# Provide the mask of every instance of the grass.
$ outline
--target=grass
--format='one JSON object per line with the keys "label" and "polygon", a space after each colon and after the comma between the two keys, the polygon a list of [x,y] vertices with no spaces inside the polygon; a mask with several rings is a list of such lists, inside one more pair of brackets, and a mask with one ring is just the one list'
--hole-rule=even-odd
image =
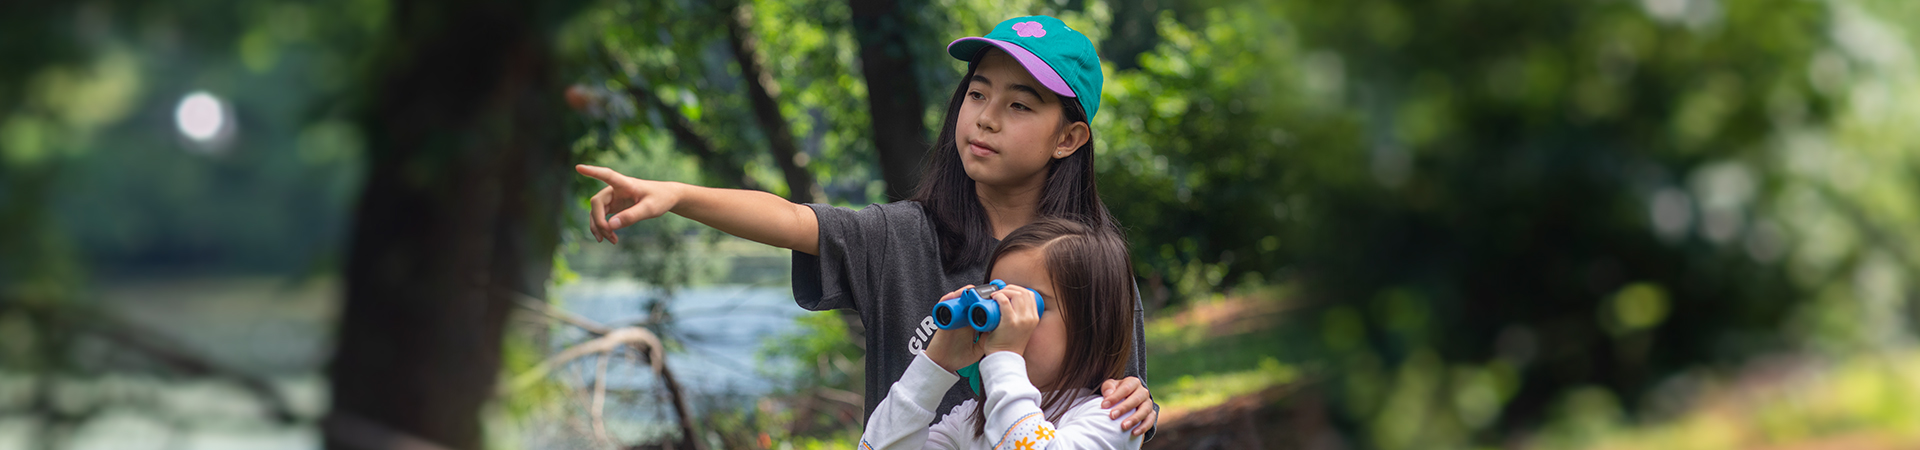
{"label": "grass", "polygon": [[1532,447],[1558,449],[1743,449],[1798,450],[1849,449],[1863,450],[1920,448],[1920,351],[1908,350],[1851,355],[1828,359],[1813,359],[1796,364],[1791,370],[1746,370],[1741,373],[1707,376],[1706,386],[1689,395],[1691,406],[1671,417],[1627,422],[1622,420],[1600,421],[1601,426],[1581,435],[1558,425],[1583,419],[1569,416],[1546,427]]}
{"label": "grass", "polygon": [[1154,386],[1154,395],[1164,412],[1197,410],[1221,404],[1235,397],[1257,393],[1270,387],[1277,386],[1297,380],[1299,371],[1291,367],[1280,364],[1277,359],[1267,358],[1261,362],[1257,368],[1241,371],[1219,373],[1182,375],[1171,383]]}
{"label": "grass", "polygon": [[1280,362],[1280,356],[1293,351],[1279,332],[1284,305],[1279,299],[1282,291],[1269,289],[1231,297],[1218,295],[1176,309],[1159,312],[1145,325],[1149,385],[1164,414],[1208,408],[1232,399],[1298,380],[1301,375],[1300,369]]}
{"label": "grass", "polygon": [[[1683,405],[1663,412],[1627,414],[1604,389],[1574,389],[1554,407],[1540,427],[1506,440],[1509,448],[1589,450],[1646,449],[1878,450],[1920,448],[1920,349],[1906,348],[1855,353],[1787,356],[1730,371],[1703,367],[1684,375],[1689,388],[1661,391],[1662,403]],[[1271,289],[1231,296],[1216,296],[1155,314],[1146,326],[1149,383],[1164,416],[1175,417],[1307,378],[1308,370],[1285,361],[1302,361],[1312,342],[1289,331],[1284,289]],[[1448,447],[1441,442],[1469,445],[1444,439],[1415,444]]]}

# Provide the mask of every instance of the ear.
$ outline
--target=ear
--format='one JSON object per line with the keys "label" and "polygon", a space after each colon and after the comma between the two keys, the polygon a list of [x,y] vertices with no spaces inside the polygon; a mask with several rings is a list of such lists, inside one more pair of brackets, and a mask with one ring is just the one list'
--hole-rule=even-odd
{"label": "ear", "polygon": [[1085,122],[1075,122],[1062,128],[1056,137],[1056,146],[1052,158],[1061,159],[1072,155],[1089,141],[1091,136],[1089,125]]}

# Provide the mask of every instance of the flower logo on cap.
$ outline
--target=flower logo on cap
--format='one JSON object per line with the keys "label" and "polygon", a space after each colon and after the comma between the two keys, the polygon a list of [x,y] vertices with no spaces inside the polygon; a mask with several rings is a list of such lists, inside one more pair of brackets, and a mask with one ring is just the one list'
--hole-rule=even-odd
{"label": "flower logo on cap", "polygon": [[1012,28],[1016,31],[1018,36],[1025,37],[1033,37],[1037,38],[1046,36],[1046,31],[1041,24],[1035,21],[1028,21],[1013,25]]}

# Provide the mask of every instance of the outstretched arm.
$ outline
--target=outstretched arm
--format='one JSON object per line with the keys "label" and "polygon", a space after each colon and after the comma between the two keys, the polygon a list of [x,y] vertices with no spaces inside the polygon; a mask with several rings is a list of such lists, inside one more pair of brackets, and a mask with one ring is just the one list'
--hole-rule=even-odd
{"label": "outstretched arm", "polygon": [[811,208],[762,191],[710,188],[681,183],[646,180],[625,176],[605,167],[577,165],[578,173],[604,181],[608,186],[591,198],[591,230],[597,240],[619,242],[615,230],[671,212],[739,237],[769,245],[817,255],[819,236],[818,220]]}

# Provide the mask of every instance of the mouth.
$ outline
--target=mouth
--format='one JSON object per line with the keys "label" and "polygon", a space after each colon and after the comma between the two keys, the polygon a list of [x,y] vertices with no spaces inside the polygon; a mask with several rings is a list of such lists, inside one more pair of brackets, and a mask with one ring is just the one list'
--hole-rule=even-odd
{"label": "mouth", "polygon": [[973,155],[982,157],[989,156],[1000,153],[985,143],[975,139],[968,139],[968,146],[970,151]]}

